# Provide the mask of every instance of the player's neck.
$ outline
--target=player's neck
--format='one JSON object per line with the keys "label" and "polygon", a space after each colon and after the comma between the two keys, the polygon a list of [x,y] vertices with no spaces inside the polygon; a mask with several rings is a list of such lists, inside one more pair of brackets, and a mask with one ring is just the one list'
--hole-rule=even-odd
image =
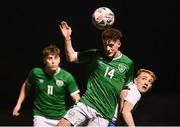
{"label": "player's neck", "polygon": [[114,57],[115,58],[116,58],[122,55],[122,53],[118,50]]}
{"label": "player's neck", "polygon": [[50,70],[50,69],[46,67],[45,70],[48,75],[52,76],[58,71],[56,70]]}

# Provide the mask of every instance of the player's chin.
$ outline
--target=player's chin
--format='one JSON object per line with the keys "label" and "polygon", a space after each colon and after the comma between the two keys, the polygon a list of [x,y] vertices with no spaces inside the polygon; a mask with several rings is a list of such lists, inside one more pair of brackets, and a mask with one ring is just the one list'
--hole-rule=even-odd
{"label": "player's chin", "polygon": [[50,67],[51,72],[52,71],[56,71],[57,69],[57,67]]}
{"label": "player's chin", "polygon": [[141,89],[140,91],[141,93],[145,93],[149,90],[147,89]]}
{"label": "player's chin", "polygon": [[107,51],[105,53],[108,57],[112,57],[113,54]]}
{"label": "player's chin", "polygon": [[114,58],[114,54],[108,54],[106,55],[110,58]]}

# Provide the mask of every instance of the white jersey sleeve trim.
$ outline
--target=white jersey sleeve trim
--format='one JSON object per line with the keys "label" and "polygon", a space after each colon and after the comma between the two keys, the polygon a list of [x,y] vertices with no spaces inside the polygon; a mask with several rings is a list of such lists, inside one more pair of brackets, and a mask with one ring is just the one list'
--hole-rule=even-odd
{"label": "white jersey sleeve trim", "polygon": [[73,96],[81,91],[79,90],[76,91],[70,94],[72,96]]}
{"label": "white jersey sleeve trim", "polygon": [[78,52],[75,52],[75,58],[76,58],[75,62],[78,63]]}

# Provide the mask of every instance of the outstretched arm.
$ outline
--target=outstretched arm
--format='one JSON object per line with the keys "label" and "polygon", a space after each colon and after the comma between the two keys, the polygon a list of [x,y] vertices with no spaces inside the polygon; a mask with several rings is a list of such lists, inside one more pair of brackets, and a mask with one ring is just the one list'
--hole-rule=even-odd
{"label": "outstretched arm", "polygon": [[59,26],[60,29],[63,36],[64,36],[65,42],[65,49],[66,57],[69,62],[77,62],[77,54],[74,50],[72,46],[71,37],[72,30],[71,27],[69,27],[67,23],[68,22],[62,21]]}
{"label": "outstretched arm", "polygon": [[29,91],[29,87],[27,86],[26,81],[25,81],[22,86],[20,92],[19,97],[17,101],[16,106],[14,107],[12,115],[15,116],[19,116],[20,115],[19,111],[21,108],[21,106],[26,96],[28,91]]}

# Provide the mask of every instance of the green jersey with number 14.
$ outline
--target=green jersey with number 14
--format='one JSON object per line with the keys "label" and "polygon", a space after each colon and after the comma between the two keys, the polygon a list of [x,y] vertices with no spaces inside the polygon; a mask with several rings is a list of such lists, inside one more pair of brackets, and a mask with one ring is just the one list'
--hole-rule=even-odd
{"label": "green jersey with number 14", "polygon": [[87,89],[84,95],[82,96],[80,101],[88,105],[93,108],[98,112],[104,117],[110,121],[113,117],[117,103],[118,103],[119,95],[124,85],[128,84],[129,82],[133,80],[133,74],[134,68],[133,61],[129,58],[123,54],[116,58],[112,59],[107,58],[104,53],[100,50],[94,49],[90,50],[86,50],[88,51],[78,53],[78,63],[87,63],[88,74]]}

